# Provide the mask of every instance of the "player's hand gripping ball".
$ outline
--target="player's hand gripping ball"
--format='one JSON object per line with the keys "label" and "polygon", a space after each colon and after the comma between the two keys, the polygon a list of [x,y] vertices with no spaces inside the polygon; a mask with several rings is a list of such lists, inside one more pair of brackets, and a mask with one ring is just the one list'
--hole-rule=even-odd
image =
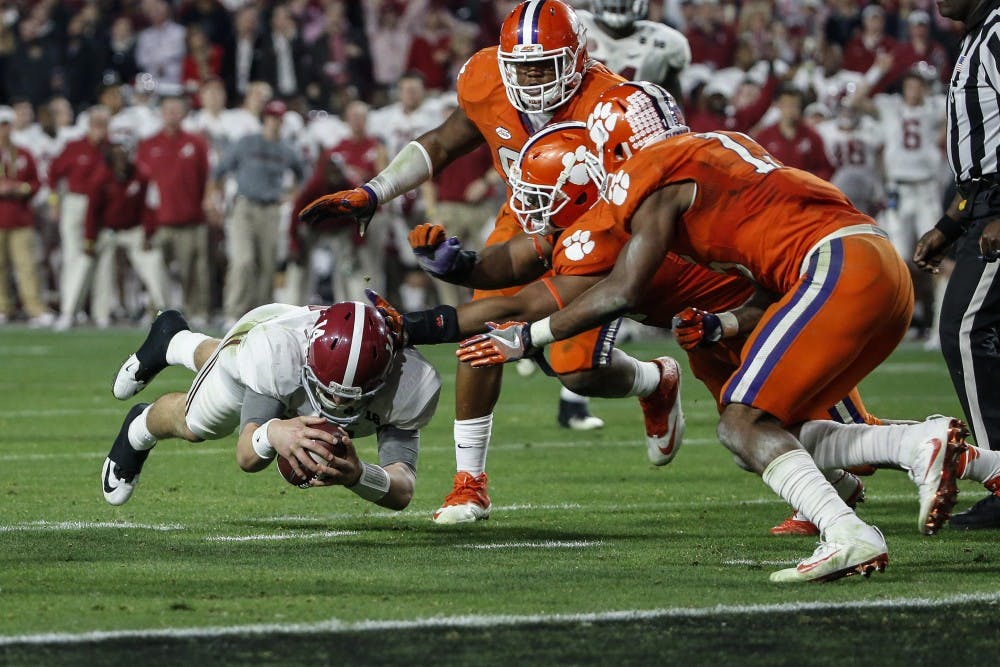
{"label": "player's hand gripping ball", "polygon": [[[315,476],[304,477],[295,472],[288,460],[278,454],[277,459],[277,468],[282,477],[289,483],[303,489],[312,488],[310,483]],[[338,440],[337,444],[331,445],[325,441],[317,440],[315,442],[337,457],[344,457],[347,453],[347,447]],[[331,422],[326,423],[312,427],[324,431],[336,436],[347,436],[340,426]],[[328,462],[315,453],[309,450],[310,455],[316,463],[326,465]]]}

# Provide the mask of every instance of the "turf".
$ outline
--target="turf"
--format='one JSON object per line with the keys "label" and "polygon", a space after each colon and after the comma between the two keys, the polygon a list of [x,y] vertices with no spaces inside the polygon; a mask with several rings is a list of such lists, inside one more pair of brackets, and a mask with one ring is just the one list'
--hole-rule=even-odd
{"label": "turf", "polygon": [[[404,513],[384,511],[339,488],[298,491],[269,470],[249,476],[235,467],[233,438],[198,445],[164,442],[152,453],[133,501],[117,509],[104,503],[100,490],[100,466],[128,407],[110,397],[110,376],[143,335],[136,331],[50,333],[11,328],[0,330],[0,465],[3,471],[0,516],[0,664],[176,664],[180,656],[218,664],[664,664],[842,664],[847,650],[856,664],[919,664],[939,659],[975,663],[995,648],[990,620],[998,613],[996,532],[946,532],[929,539],[916,534],[914,486],[899,472],[881,471],[866,481],[870,497],[859,513],[886,532],[892,560],[886,573],[823,585],[775,586],[766,575],[812,552],[815,538],[773,538],[766,531],[788,511],[756,477],[738,469],[714,437],[715,409],[705,390],[693,380],[683,386],[688,430],[678,460],[661,470],[646,464],[636,401],[594,400],[592,410],[607,421],[606,429],[585,434],[561,430],[555,423],[555,383],[539,374],[524,379],[509,371],[488,459],[494,510],[491,520],[466,527],[438,527],[428,519],[449,487],[454,468],[451,433],[453,391],[451,349],[426,349],[445,382],[439,413],[423,435],[417,496]],[[869,408],[881,417],[914,418],[959,410],[940,355],[904,347],[861,386]],[[186,388],[190,373],[170,368],[140,398]],[[681,351],[670,341],[646,341],[626,348],[645,357]],[[983,495],[982,486],[962,481],[959,510]],[[374,458],[374,442],[361,440],[362,457]]]}

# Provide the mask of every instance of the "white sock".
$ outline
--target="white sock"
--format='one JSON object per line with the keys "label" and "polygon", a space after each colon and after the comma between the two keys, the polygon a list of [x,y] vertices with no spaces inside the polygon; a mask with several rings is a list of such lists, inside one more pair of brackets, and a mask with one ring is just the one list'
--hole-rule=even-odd
{"label": "white sock", "polygon": [[625,355],[634,367],[634,378],[632,386],[626,396],[636,396],[641,398],[645,398],[651,394],[658,388],[660,380],[660,370],[656,363],[645,361],[641,361],[629,355]]}
{"label": "white sock", "polygon": [[140,451],[148,450],[156,445],[157,440],[148,429],[147,422],[147,417],[152,405],[145,408],[130,424],[128,430],[128,440],[133,449]]}
{"label": "white sock", "polygon": [[958,466],[958,478],[972,480],[984,483],[1000,475],[1000,452],[969,445],[967,451],[960,456]]}
{"label": "white sock", "polygon": [[878,465],[883,464],[900,465],[907,462],[901,461],[902,449],[907,431],[914,427],[910,425],[886,425],[878,426],[863,424],[841,424],[830,421],[810,421],[803,424],[800,431],[799,440],[807,451],[811,452],[813,458],[820,469],[846,468],[868,464]]}
{"label": "white sock", "polygon": [[488,446],[491,436],[493,417],[492,413],[483,417],[464,420],[455,420],[453,428],[457,469],[458,472],[467,472],[475,477],[484,473]]}
{"label": "white sock", "polygon": [[195,353],[200,343],[210,338],[205,334],[184,330],[175,334],[169,342],[166,354],[166,360],[168,364],[173,366],[178,365],[184,366],[193,372],[199,371],[195,364]]}
{"label": "white sock", "polygon": [[853,520],[863,524],[840,497],[837,492],[816,466],[808,452],[799,448],[778,456],[767,466],[762,475],[763,480],[782,498],[815,524],[823,535],[831,525],[842,520]]}
{"label": "white sock", "polygon": [[589,403],[589,397],[584,396],[571,391],[563,386],[560,393],[560,399],[576,403],[581,403],[585,404]]}

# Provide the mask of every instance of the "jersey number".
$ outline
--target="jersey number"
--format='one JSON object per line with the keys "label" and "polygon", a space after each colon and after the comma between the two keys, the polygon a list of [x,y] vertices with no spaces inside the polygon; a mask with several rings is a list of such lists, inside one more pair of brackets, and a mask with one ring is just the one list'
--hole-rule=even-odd
{"label": "jersey number", "polygon": [[920,119],[911,118],[904,120],[902,125],[903,129],[903,146],[908,150],[915,150],[919,149],[921,145],[920,124]]}
{"label": "jersey number", "polygon": [[759,158],[752,155],[748,149],[728,136],[723,134],[712,132],[707,132],[696,135],[703,138],[717,139],[725,148],[734,152],[744,161],[751,165],[757,173],[766,174],[782,166],[774,161],[772,157],[766,154]]}
{"label": "jersey number", "polygon": [[499,147],[497,152],[499,160],[507,180],[510,181],[510,167],[517,161],[519,152],[509,148],[501,146]]}

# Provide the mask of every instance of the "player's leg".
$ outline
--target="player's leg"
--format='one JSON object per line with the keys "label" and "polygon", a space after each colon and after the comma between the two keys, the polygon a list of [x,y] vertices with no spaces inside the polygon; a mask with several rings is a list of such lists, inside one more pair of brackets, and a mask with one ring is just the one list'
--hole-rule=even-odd
{"label": "player's leg", "polygon": [[115,397],[120,400],[126,400],[143,390],[154,377],[169,365],[183,365],[193,371],[197,370],[195,354],[199,344],[210,338],[204,334],[192,332],[185,318],[177,310],[169,310],[159,313],[152,323],[149,332],[140,347],[126,359],[119,369],[114,379],[112,390]]}

